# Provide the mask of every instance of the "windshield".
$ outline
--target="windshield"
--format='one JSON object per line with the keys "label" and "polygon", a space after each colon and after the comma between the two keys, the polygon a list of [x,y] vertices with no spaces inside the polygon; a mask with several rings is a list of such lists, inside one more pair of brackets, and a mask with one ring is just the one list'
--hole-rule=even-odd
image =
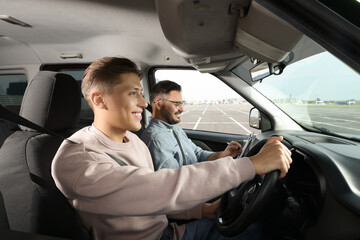
{"label": "windshield", "polygon": [[360,81],[359,74],[329,53],[325,51],[298,61],[286,67],[281,75],[272,75],[258,82],[253,85],[256,89],[269,99],[299,124],[306,128],[331,134],[338,134],[356,137],[360,137]]}

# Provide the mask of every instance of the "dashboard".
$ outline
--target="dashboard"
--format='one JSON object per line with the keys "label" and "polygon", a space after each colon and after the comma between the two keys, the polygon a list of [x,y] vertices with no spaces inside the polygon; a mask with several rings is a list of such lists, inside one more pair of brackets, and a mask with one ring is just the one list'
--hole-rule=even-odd
{"label": "dashboard", "polygon": [[270,137],[276,135],[280,135],[284,137],[283,143],[292,151],[292,157],[293,161],[287,175],[279,181],[283,188],[286,196],[279,205],[277,216],[273,219],[276,223],[276,227],[280,232],[281,237],[285,239],[360,239],[360,143],[339,138],[316,133],[296,131],[273,131],[256,135],[252,140],[249,146],[250,152],[260,141],[265,141]]}

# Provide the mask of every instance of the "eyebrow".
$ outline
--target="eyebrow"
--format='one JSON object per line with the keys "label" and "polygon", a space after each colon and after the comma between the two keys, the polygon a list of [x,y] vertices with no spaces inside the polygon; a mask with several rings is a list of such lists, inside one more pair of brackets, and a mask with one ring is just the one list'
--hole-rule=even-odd
{"label": "eyebrow", "polygon": [[134,90],[142,92],[143,90],[143,88],[133,87],[128,89],[129,90]]}

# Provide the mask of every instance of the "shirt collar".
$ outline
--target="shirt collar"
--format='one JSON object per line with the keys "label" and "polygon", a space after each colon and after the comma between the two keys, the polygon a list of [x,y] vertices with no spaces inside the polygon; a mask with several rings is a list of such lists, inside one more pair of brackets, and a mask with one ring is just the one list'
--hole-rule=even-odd
{"label": "shirt collar", "polygon": [[107,137],[106,135],[93,124],[92,124],[89,129],[89,131],[93,133],[98,140],[103,144],[110,148],[115,149],[123,148],[127,148],[131,147],[130,139],[127,136],[129,135],[129,131],[126,131],[125,142],[116,142]]}
{"label": "shirt collar", "polygon": [[154,122],[151,124],[155,124],[159,126],[159,127],[163,127],[168,129],[172,129],[171,130],[177,127],[174,125],[169,124],[161,120],[154,118],[153,119],[152,117],[151,122]]}

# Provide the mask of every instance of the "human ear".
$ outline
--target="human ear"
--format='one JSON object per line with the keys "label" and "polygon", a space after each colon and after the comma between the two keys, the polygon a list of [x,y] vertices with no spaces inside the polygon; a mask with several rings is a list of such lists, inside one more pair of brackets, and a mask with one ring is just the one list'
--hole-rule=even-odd
{"label": "human ear", "polygon": [[159,110],[161,109],[161,101],[158,97],[156,100],[155,98],[154,105],[157,110]]}
{"label": "human ear", "polygon": [[91,95],[91,100],[94,106],[96,106],[101,109],[107,109],[106,105],[104,101],[104,99],[101,93],[99,92],[93,92]]}

